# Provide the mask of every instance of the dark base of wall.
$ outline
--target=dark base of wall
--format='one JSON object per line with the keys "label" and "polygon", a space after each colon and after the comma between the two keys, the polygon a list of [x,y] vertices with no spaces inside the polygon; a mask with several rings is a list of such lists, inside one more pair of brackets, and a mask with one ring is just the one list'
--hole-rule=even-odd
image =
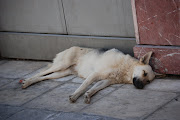
{"label": "dark base of wall", "polygon": [[58,53],[70,47],[74,46],[78,46],[96,48],[116,48],[127,54],[133,55],[133,47],[135,46],[136,42],[135,43],[135,38],[128,38],[108,37],[103,37],[83,36],[79,36],[63,35],[43,34],[22,33],[1,32],[0,33],[0,47],[1,55],[2,57],[11,58],[31,59],[40,60],[52,60],[55,56]]}

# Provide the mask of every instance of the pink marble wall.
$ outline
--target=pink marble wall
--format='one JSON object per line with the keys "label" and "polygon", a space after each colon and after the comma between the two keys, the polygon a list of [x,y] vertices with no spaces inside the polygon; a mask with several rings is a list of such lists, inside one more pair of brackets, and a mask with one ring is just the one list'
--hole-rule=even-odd
{"label": "pink marble wall", "polygon": [[143,44],[160,45],[180,45],[180,0],[135,0],[136,14],[138,27],[139,35],[139,44]]}

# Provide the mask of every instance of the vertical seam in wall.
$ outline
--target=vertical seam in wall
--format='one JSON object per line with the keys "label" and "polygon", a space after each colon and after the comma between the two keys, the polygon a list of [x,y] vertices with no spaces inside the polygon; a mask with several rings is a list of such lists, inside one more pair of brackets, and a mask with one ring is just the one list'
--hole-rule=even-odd
{"label": "vertical seam in wall", "polygon": [[[127,34],[127,36],[130,36],[127,29],[128,29],[127,26],[126,18],[124,14],[126,10],[124,8],[126,7],[122,7],[123,11],[123,14],[124,18],[123,16],[125,29],[124,30],[125,34]],[[123,0],[122,2],[122,5],[125,6],[124,4],[125,4]]]}
{"label": "vertical seam in wall", "polygon": [[[62,10],[64,19],[65,27],[65,28],[67,35],[69,34],[67,28],[67,24],[65,14],[64,7],[63,0],[61,0]],[[60,11],[60,7],[57,8],[59,8],[59,13],[62,13]],[[59,0],[58,1],[58,6],[60,5]]]}
{"label": "vertical seam in wall", "polygon": [[[121,19],[121,15],[124,16],[124,12],[123,1],[116,0],[117,7],[118,17],[118,21],[122,21],[123,20],[124,25],[123,23],[121,27],[123,27],[123,28],[122,32],[120,27],[120,31],[124,34],[126,34],[126,32],[125,28],[126,28],[125,22],[125,18],[123,16],[123,19]],[[118,10],[122,10],[120,9],[121,7],[123,11],[120,15],[118,11]],[[128,35],[127,34],[127,36],[128,36]]]}

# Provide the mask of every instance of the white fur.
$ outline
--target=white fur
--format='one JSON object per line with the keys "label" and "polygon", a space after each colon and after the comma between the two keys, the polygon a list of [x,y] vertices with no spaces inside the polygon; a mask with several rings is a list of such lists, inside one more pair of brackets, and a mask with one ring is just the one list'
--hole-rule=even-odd
{"label": "white fur", "polygon": [[[150,55],[151,57],[152,52],[145,55],[140,61],[115,49],[112,49],[106,52],[102,53],[95,49],[86,48],[78,47],[72,47],[56,55],[56,57],[53,61],[53,63],[48,69],[43,71],[32,77],[24,80],[22,83],[22,88],[25,88],[32,84],[43,80],[52,79],[63,77],[69,75],[74,74],[85,79],[85,80],[81,85],[69,98],[71,102],[75,102],[80,95],[84,93],[87,87],[94,82],[97,82],[92,88],[85,93],[85,102],[88,103],[90,102],[90,97],[97,92],[102,89],[112,84],[124,83],[128,83],[132,84],[133,82],[133,77],[137,77],[142,81],[145,83],[148,80],[153,80],[155,76],[153,71],[152,70],[152,69],[147,63],[149,63]],[[147,72],[147,76],[143,76],[143,71]],[[144,62],[142,61],[146,61],[146,65]]]}

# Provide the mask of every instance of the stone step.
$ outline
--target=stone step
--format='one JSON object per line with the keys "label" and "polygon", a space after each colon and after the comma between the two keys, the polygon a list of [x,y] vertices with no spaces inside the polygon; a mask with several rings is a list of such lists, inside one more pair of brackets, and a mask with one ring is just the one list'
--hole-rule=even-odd
{"label": "stone step", "polygon": [[150,61],[150,65],[152,66],[154,71],[159,73],[166,74],[171,74],[180,75],[180,47],[170,46],[159,46],[143,45],[137,45],[133,48],[134,52],[134,56],[139,59],[142,56],[146,53],[150,51],[153,51],[153,53],[152,57]]}

